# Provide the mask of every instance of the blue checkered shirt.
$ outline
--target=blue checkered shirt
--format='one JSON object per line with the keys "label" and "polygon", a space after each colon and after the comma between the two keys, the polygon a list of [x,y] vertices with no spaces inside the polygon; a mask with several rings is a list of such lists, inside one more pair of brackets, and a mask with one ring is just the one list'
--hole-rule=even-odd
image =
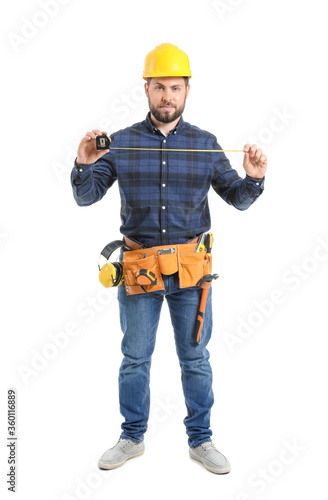
{"label": "blue checkered shirt", "polygon": [[184,121],[182,116],[174,129],[166,136],[152,124],[149,111],[145,120],[112,134],[111,139],[111,147],[156,148],[160,151],[116,150],[112,149],[93,164],[87,165],[79,165],[75,162],[71,175],[71,181],[74,198],[79,206],[87,206],[99,201],[117,179],[121,200],[121,223],[120,232],[132,240],[147,247],[159,245],[185,243],[201,233],[210,230],[211,224],[208,197],[208,192],[211,186],[223,200],[240,210],[245,210],[260,196],[264,188],[264,178],[260,180],[254,179],[246,175],[243,180],[232,167],[224,152],[169,152],[169,149],[222,149],[214,135]]}

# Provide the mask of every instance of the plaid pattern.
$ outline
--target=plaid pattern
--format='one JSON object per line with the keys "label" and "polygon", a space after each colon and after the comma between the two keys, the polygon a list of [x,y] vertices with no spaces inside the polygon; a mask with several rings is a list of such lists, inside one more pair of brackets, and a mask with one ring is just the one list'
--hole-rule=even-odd
{"label": "plaid pattern", "polygon": [[111,147],[159,148],[161,151],[111,150],[92,165],[80,166],[75,162],[71,177],[74,198],[79,206],[87,206],[99,201],[117,179],[121,198],[121,223],[120,232],[131,239],[148,247],[159,245],[185,243],[201,233],[209,230],[211,225],[208,201],[208,192],[211,186],[222,199],[240,210],[246,210],[264,190],[264,179],[257,180],[247,176],[243,179],[236,172],[223,152],[212,153],[204,152],[168,152],[169,149],[222,149],[214,135],[184,121],[182,115],[178,124],[167,137],[154,127],[151,121],[149,112],[145,120],[132,126],[114,133],[111,137]]}

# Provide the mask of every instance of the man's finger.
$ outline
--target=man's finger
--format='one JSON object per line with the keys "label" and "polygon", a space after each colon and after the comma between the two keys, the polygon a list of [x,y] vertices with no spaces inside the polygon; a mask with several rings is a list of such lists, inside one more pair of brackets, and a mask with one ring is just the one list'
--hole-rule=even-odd
{"label": "man's finger", "polygon": [[93,129],[92,132],[96,135],[102,135],[102,132],[98,129]]}
{"label": "man's finger", "polygon": [[89,138],[94,139],[96,138],[96,134],[95,136],[94,132],[90,131],[88,132],[87,132],[86,136],[91,137]]}
{"label": "man's finger", "polygon": [[248,153],[250,148],[251,148],[250,144],[247,143],[244,147],[244,152],[247,153]]}
{"label": "man's finger", "polygon": [[260,148],[256,150],[255,157],[256,160],[260,161],[261,155],[262,155],[262,151]]}
{"label": "man's finger", "polygon": [[267,156],[264,154],[262,154],[260,158],[260,160],[259,160],[262,165],[266,163],[267,161]]}
{"label": "man's finger", "polygon": [[98,153],[97,158],[98,159],[105,155],[105,154],[109,152],[109,149],[105,150],[100,150],[102,151]]}
{"label": "man's finger", "polygon": [[256,144],[253,144],[250,149],[249,152],[249,154],[251,158],[254,157],[254,156],[256,152],[257,148]]}

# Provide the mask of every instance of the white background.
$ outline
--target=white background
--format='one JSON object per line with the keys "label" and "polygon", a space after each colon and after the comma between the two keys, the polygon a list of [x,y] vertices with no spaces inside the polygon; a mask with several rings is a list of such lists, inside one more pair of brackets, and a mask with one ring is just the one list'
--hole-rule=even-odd
{"label": "white background", "polygon": [[[324,1],[247,0],[94,1],[8,1],[2,8],[1,202],[0,223],[1,292],[1,401],[0,424],[1,496],[11,494],[7,490],[7,389],[13,386],[17,393],[17,498],[51,499],[127,498],[146,499],[173,497],[240,500],[324,497],[326,493],[327,450],[326,363],[328,250],[326,141],[327,137],[326,16]],[[232,472],[224,477],[209,473],[200,463],[190,460],[183,420],[186,414],[167,303],[163,308],[151,373],[152,406],[145,454],[116,470],[100,473],[96,466],[99,456],[118,441],[120,430],[117,375],[122,356],[120,350],[121,336],[115,290],[104,290],[98,282],[97,259],[104,245],[120,236],[119,194],[116,183],[100,203],[82,209],[75,204],[70,185],[70,173],[79,142],[87,130],[100,127],[112,132],[144,119],[148,110],[141,77],[146,53],[162,42],[172,42],[188,53],[193,74],[184,119],[215,134],[224,149],[235,149],[250,141],[262,146],[269,159],[264,194],[246,213],[225,204],[212,190],[209,195],[215,245],[213,270],[221,276],[214,286],[214,330],[209,348],[214,376],[215,403],[212,413],[213,442],[231,460]],[[227,155],[243,177],[242,154]],[[54,338],[60,339],[67,344],[56,348]]]}

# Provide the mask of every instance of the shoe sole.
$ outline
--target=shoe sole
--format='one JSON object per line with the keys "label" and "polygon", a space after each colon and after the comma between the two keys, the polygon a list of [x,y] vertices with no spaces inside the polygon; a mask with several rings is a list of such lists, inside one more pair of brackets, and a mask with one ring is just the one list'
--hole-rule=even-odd
{"label": "shoe sole", "polygon": [[123,461],[119,463],[113,464],[107,464],[103,462],[98,461],[98,466],[100,469],[104,469],[109,470],[114,469],[121,466],[122,465],[128,460],[132,458],[140,456],[143,454],[144,454],[144,450],[140,452],[132,455],[128,457]]}
{"label": "shoe sole", "polygon": [[204,464],[202,460],[192,455],[190,455],[191,458],[198,461],[202,463],[206,469],[213,473],[220,474],[226,474],[230,472],[231,471],[231,467],[227,467],[219,469],[217,469],[210,467],[205,464]]}

